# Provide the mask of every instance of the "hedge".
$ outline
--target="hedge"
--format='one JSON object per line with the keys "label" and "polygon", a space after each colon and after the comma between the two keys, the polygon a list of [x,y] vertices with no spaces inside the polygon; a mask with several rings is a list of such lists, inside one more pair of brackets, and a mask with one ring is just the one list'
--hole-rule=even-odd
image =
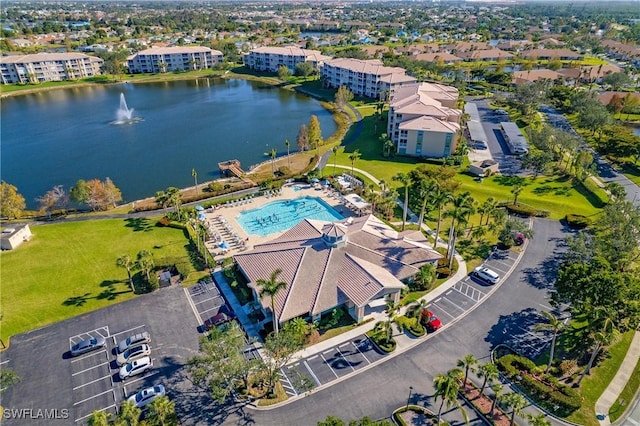
{"label": "hedge", "polygon": [[418,318],[413,317],[411,318],[403,315],[395,318],[395,321],[401,329],[405,330],[415,337],[420,337],[425,335],[426,333],[425,327],[419,323]]}
{"label": "hedge", "polygon": [[496,360],[497,367],[511,380],[518,384],[522,391],[534,399],[538,404],[547,409],[553,411],[560,409],[563,411],[573,412],[581,407],[582,398],[576,390],[568,386],[557,383],[552,383],[543,376],[539,377],[534,377],[538,368],[533,361],[519,355],[509,354],[501,357]]}
{"label": "hedge", "polygon": [[[420,406],[412,405],[407,406],[409,407],[402,407],[394,411],[392,416],[395,423],[402,426],[407,426],[407,424],[402,418],[399,414],[409,411],[413,411],[423,415],[430,419],[434,424],[437,420],[437,415],[427,409]],[[442,426],[449,423],[441,421]]]}
{"label": "hedge", "polygon": [[591,219],[585,216],[576,214],[567,214],[565,218],[569,227],[577,229],[582,229],[587,227],[591,225],[592,221]]}

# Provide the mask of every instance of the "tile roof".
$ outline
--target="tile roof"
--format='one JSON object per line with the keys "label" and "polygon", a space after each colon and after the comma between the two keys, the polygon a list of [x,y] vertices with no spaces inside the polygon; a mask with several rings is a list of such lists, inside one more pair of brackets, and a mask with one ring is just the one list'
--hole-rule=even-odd
{"label": "tile roof", "polygon": [[425,115],[417,118],[400,123],[399,128],[402,130],[407,130],[445,132],[455,133],[460,129],[460,125],[456,123],[443,120],[430,116]]}
{"label": "tile roof", "polygon": [[[275,316],[282,322],[301,315],[317,314],[333,308],[349,300],[361,307],[385,289],[398,289],[404,287],[400,280],[414,276],[420,267],[428,262],[433,262],[443,256],[427,247],[428,242],[418,231],[400,234],[372,215],[358,218],[351,218],[334,223],[308,220],[303,221],[278,238],[268,243],[256,245],[252,251],[235,255],[235,260],[254,288],[257,279],[268,279],[270,274],[279,267],[282,271],[278,278],[289,285],[275,296]],[[328,246],[322,237],[324,232],[337,237],[346,236],[346,244],[335,247]],[[270,299],[264,296],[260,301],[265,308],[270,308]],[[410,235],[415,241],[409,240]]]}

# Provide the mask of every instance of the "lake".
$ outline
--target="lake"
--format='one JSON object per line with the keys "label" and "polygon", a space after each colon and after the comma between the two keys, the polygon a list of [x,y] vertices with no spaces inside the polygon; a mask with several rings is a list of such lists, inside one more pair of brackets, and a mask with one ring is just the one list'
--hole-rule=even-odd
{"label": "lake", "polygon": [[[37,207],[35,199],[56,185],[63,185],[67,191],[78,179],[109,178],[121,189],[125,202],[148,197],[170,186],[185,187],[194,185],[190,170],[197,169],[199,183],[219,177],[217,162],[237,158],[244,169],[268,159],[265,153],[276,147],[279,156],[286,153],[285,138],[291,142],[291,151],[296,150],[296,137],[301,124],[308,124],[312,114],[318,115],[324,138],[334,133],[337,127],[331,115],[318,101],[291,91],[271,87],[245,80],[228,80],[220,78],[137,84],[126,83],[115,85],[71,88],[5,98],[1,103],[1,178],[12,185],[25,197],[29,209]],[[141,121],[130,124],[114,124],[122,92],[128,106]]]}

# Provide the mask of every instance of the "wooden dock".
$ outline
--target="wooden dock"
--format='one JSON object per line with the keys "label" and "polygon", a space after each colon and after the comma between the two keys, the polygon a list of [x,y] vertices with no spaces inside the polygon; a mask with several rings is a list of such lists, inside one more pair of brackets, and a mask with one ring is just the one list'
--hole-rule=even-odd
{"label": "wooden dock", "polygon": [[245,182],[254,185],[256,184],[252,180],[247,178],[244,171],[242,170],[240,160],[234,159],[218,163],[219,170],[221,175],[227,177],[235,176]]}

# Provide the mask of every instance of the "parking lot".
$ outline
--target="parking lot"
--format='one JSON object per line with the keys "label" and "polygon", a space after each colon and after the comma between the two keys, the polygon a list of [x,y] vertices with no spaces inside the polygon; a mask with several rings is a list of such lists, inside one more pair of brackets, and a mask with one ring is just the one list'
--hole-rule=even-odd
{"label": "parking lot", "polygon": [[193,286],[188,288],[189,298],[190,298],[201,324],[203,324],[205,320],[217,314],[225,304],[225,301],[219,290],[211,278],[201,281]]}
{"label": "parking lot", "polygon": [[[142,295],[132,300],[72,318],[37,330],[12,337],[10,347],[2,353],[3,362],[17,373],[21,381],[3,392],[3,407],[8,409],[57,410],[59,418],[31,418],[27,420],[16,418],[4,418],[3,423],[7,425],[54,425],[85,424],[93,411],[100,410],[116,414],[124,400],[141,389],[161,383],[167,388],[167,395],[176,401],[176,411],[181,412],[189,409],[182,406],[182,398],[177,398],[181,389],[189,387],[184,374],[180,371],[188,359],[198,350],[197,325],[182,287],[164,288],[152,294]],[[151,357],[154,365],[151,370],[123,381],[119,379],[115,348],[118,343],[129,336],[144,331],[151,333]],[[72,358],[69,351],[72,345],[82,340],[98,336],[106,337],[106,347]]]}
{"label": "parking lot", "polygon": [[280,381],[289,397],[303,393],[311,388],[321,386],[367,366],[387,356],[378,350],[377,350],[369,338],[363,334],[349,341],[288,365],[282,369]]}

